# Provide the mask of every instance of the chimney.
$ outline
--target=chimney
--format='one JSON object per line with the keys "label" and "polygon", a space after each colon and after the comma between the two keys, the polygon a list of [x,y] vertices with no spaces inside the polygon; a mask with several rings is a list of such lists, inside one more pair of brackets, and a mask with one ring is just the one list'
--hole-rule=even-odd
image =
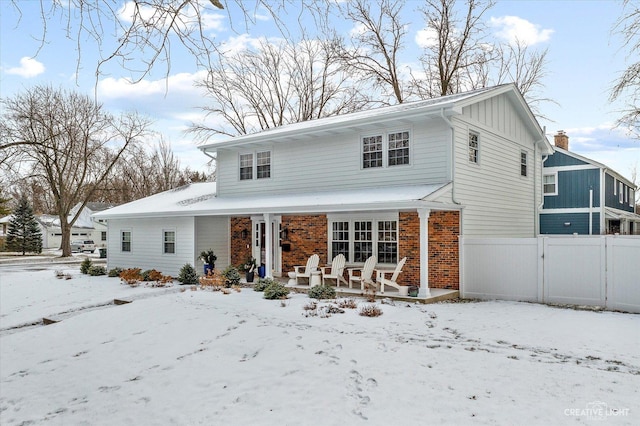
{"label": "chimney", "polygon": [[554,142],[556,147],[563,149],[568,151],[569,142],[569,138],[567,134],[566,134],[564,130],[559,130],[557,134],[555,135],[554,136]]}

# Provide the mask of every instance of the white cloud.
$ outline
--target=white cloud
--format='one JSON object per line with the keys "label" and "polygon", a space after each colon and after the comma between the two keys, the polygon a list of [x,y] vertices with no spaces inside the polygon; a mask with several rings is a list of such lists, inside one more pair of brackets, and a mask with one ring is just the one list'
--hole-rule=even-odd
{"label": "white cloud", "polygon": [[[158,22],[164,27],[171,25],[175,25],[180,26],[182,31],[189,31],[188,28],[193,28],[196,23],[202,26],[202,30],[220,30],[224,29],[224,22],[227,16],[219,13],[209,13],[202,5],[198,6],[198,10],[194,9],[193,4],[181,9],[179,15],[174,22],[171,16],[162,14],[157,6],[148,6],[137,4],[133,1],[127,1],[118,11],[118,16],[121,21],[129,24],[133,22],[133,17],[136,11],[143,20],[154,22],[154,27]],[[158,21],[161,15],[164,21]]]}
{"label": "white cloud", "polygon": [[554,30],[550,29],[541,29],[539,25],[534,24],[526,20],[516,16],[503,16],[501,17],[491,17],[489,23],[497,29],[496,36],[505,40],[511,44],[515,44],[516,40],[528,46],[547,41],[549,40]]}
{"label": "white cloud", "polygon": [[437,33],[434,29],[429,28],[425,28],[416,32],[415,39],[416,44],[421,48],[425,48],[432,47],[436,45],[438,40]]}
{"label": "white cloud", "polygon": [[20,60],[20,66],[6,69],[5,71],[7,74],[11,74],[20,76],[24,78],[30,78],[35,77],[45,72],[45,66],[40,62],[32,58],[28,57],[22,57]]}
{"label": "white cloud", "polygon": [[176,94],[195,91],[194,83],[206,77],[206,71],[200,71],[196,73],[179,73],[171,76],[167,79],[151,80],[143,80],[135,84],[132,83],[130,79],[124,78],[115,79],[110,77],[102,80],[98,83],[98,92],[101,99],[107,99],[130,98],[133,100],[143,97],[148,97],[157,95]]}

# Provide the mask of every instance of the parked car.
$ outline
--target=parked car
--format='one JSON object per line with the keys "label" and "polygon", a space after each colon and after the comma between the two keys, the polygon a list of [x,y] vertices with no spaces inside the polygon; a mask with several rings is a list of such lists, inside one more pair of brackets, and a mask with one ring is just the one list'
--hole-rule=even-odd
{"label": "parked car", "polygon": [[74,252],[83,252],[87,251],[93,253],[94,253],[96,248],[95,244],[93,240],[77,240],[71,242],[71,251]]}

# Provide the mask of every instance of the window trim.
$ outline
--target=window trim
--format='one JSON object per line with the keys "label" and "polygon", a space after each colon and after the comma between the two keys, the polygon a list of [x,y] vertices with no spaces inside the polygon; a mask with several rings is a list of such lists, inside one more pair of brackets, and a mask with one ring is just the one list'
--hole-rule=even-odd
{"label": "window trim", "polygon": [[[360,157],[360,170],[368,170],[391,169],[396,167],[411,166],[413,162],[413,128],[402,128],[400,129],[390,129],[383,131],[372,133],[364,133],[359,135]],[[390,165],[389,162],[390,143],[389,138],[392,134],[404,133],[408,133],[408,145],[406,149],[408,150],[408,163]],[[364,164],[365,160],[364,141],[366,139],[380,137],[381,141],[381,166],[375,166],[365,167]]]}
{"label": "window trim", "polygon": [[[544,196],[557,196],[558,194],[558,172],[554,172],[550,173],[543,173],[542,182],[543,197]],[[554,192],[545,192],[545,180],[544,180],[546,176],[553,176],[554,178]]]}
{"label": "window trim", "polygon": [[520,177],[525,178],[529,177],[528,176],[528,152],[525,150],[521,150],[520,153]]}
{"label": "window trim", "polygon": [[[246,151],[238,152],[238,181],[243,182],[247,181],[252,182],[257,180],[270,179],[273,175],[273,149],[264,149],[262,150]],[[258,160],[258,155],[268,153],[268,176],[259,177],[258,174],[259,167]],[[249,169],[249,166],[242,166],[242,156],[251,156],[251,168]],[[242,179],[242,171],[243,169],[251,170],[251,177]]]}
{"label": "window trim", "polygon": [[[132,230],[130,229],[121,229],[120,232],[120,252],[125,253],[132,253]],[[129,236],[129,241],[128,241],[124,241],[124,235],[126,232]],[[123,244],[126,242],[128,242],[129,246],[128,250],[125,250]]]}
{"label": "window trim", "polygon": [[[481,143],[480,138],[480,132],[471,129],[468,131],[467,146],[467,159],[469,164],[473,164],[478,165],[480,164],[480,147]],[[471,146],[472,141],[470,137],[475,136],[475,147]],[[471,154],[473,149],[475,153],[474,160],[472,160]]]}
{"label": "window trim", "polygon": [[[169,228],[165,229],[162,229],[162,254],[165,255],[176,255],[177,235],[176,229],[174,228]],[[170,232],[173,233],[173,240],[172,242],[168,242],[166,238],[166,234]],[[166,247],[167,249],[167,244],[173,244],[173,252],[167,252]]]}
{"label": "window trim", "polygon": [[333,249],[333,222],[348,222],[348,252],[349,256],[345,256],[347,264],[356,265],[361,265],[365,262],[354,262],[355,230],[355,222],[372,222],[372,254],[378,256],[378,247],[379,243],[384,241],[379,240],[379,223],[384,222],[395,222],[396,243],[396,256],[397,258],[395,263],[386,263],[378,261],[380,265],[395,265],[400,257],[400,222],[398,213],[384,213],[380,214],[368,213],[357,214],[349,213],[336,213],[327,215],[327,252],[330,259],[334,258]]}

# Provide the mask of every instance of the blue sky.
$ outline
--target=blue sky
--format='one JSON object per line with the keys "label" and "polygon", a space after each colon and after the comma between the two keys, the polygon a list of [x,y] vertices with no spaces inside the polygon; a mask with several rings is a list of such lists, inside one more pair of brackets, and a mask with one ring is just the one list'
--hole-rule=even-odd
{"label": "blue sky", "polygon": [[[541,106],[542,113],[553,121],[541,120],[551,142],[557,130],[565,130],[570,138],[570,150],[610,166],[630,179],[633,166],[640,170],[640,142],[625,135],[622,130],[612,128],[622,104],[608,103],[609,91],[620,72],[625,69],[628,58],[619,36],[612,34],[612,26],[621,14],[621,3],[612,1],[498,1],[485,17],[495,38],[507,40],[515,36],[534,47],[549,48],[547,75],[541,95],[556,101]],[[37,40],[42,31],[37,1],[21,2],[22,18],[17,24],[18,16],[10,1],[0,1],[0,96],[6,97],[37,84],[50,84],[56,87],[67,87],[92,96],[96,88],[95,65],[97,57],[90,47],[84,49],[80,69],[77,69],[75,43],[66,38],[61,23],[58,29],[50,22],[47,44],[38,52],[40,44]],[[182,132],[190,121],[198,119],[204,98],[192,84],[202,73],[188,54],[176,48],[173,53],[169,80],[165,80],[165,69],[156,70],[135,87],[127,83],[128,74],[114,64],[106,69],[107,73],[98,79],[97,90],[98,99],[110,111],[134,109],[155,119],[155,128],[165,136],[184,165],[201,170],[208,159],[196,149],[191,137]],[[258,10],[257,25],[246,32],[241,19],[235,18],[231,28],[227,11],[215,11],[211,9],[209,30],[221,41],[231,46],[243,46],[260,37],[281,37],[267,15]],[[406,9],[409,25],[403,61],[409,64],[417,61],[423,24],[414,7],[420,2],[408,0]],[[237,10],[230,5],[229,14],[237,18]],[[342,25],[345,37],[352,28]]]}

